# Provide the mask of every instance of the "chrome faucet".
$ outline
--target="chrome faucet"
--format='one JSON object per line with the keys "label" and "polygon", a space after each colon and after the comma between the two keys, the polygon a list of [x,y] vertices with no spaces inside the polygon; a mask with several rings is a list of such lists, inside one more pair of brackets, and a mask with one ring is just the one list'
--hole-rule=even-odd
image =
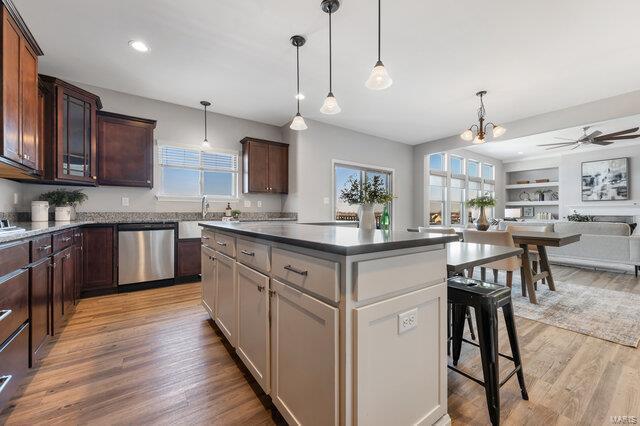
{"label": "chrome faucet", "polygon": [[203,195],[201,200],[201,204],[202,218],[205,219],[208,212],[209,204],[207,201],[207,195]]}

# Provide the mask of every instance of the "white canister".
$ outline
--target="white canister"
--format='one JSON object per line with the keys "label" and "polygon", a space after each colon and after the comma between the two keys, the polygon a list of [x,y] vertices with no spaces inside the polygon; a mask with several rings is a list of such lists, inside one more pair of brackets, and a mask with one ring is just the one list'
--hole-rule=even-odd
{"label": "white canister", "polygon": [[55,207],[55,221],[58,222],[69,222],[71,219],[71,206],[63,206],[59,207]]}
{"label": "white canister", "polygon": [[49,219],[49,203],[46,201],[31,201],[31,221],[36,222],[47,222]]}

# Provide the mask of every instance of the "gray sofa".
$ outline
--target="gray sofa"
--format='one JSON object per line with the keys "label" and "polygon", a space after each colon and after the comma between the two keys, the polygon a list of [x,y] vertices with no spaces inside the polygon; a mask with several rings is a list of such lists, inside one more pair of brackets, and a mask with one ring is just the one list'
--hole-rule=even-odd
{"label": "gray sofa", "polygon": [[555,263],[591,267],[598,267],[606,269],[618,269],[629,270],[633,268],[637,277],[640,270],[640,234],[638,228],[631,234],[629,225],[624,223],[594,222],[568,222],[564,221],[550,222],[517,222],[501,221],[498,229],[505,229],[508,224],[515,224],[522,226],[544,225],[552,224],[555,232],[569,232],[582,234],[581,241],[562,247],[548,247],[549,260]]}

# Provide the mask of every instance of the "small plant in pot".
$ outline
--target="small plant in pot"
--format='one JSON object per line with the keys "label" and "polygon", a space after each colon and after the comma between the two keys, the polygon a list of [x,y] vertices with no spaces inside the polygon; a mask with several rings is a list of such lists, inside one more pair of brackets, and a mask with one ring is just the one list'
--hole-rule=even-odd
{"label": "small plant in pot", "polygon": [[376,228],[376,222],[374,210],[374,204],[380,204],[385,205],[385,210],[382,216],[388,216],[386,205],[392,201],[394,196],[386,190],[384,180],[379,176],[375,176],[371,179],[363,182],[350,177],[345,186],[340,192],[339,199],[350,205],[358,205],[359,209],[358,214],[359,228],[365,230],[372,230]]}
{"label": "small plant in pot", "polygon": [[467,206],[480,209],[480,215],[476,223],[476,228],[481,231],[485,231],[488,230],[490,225],[485,213],[485,207],[494,207],[496,204],[496,200],[487,194],[483,196],[472,199],[467,202]]}
{"label": "small plant in pot", "polygon": [[241,211],[236,209],[231,211],[231,216],[232,216],[234,220],[239,220],[241,213]]}
{"label": "small plant in pot", "polygon": [[78,205],[87,200],[88,196],[81,190],[75,190],[57,189],[43,194],[38,198],[42,201],[48,201],[49,205],[55,207],[55,221],[66,221],[75,220],[75,209]]}

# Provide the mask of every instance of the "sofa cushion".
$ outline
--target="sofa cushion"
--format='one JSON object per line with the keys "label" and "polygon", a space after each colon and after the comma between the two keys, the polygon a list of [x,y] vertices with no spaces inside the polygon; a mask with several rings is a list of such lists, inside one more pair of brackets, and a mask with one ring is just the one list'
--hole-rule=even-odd
{"label": "sofa cushion", "polygon": [[554,232],[565,233],[576,233],[592,235],[624,236],[630,236],[630,228],[628,224],[624,223],[596,222],[558,222],[554,224]]}

